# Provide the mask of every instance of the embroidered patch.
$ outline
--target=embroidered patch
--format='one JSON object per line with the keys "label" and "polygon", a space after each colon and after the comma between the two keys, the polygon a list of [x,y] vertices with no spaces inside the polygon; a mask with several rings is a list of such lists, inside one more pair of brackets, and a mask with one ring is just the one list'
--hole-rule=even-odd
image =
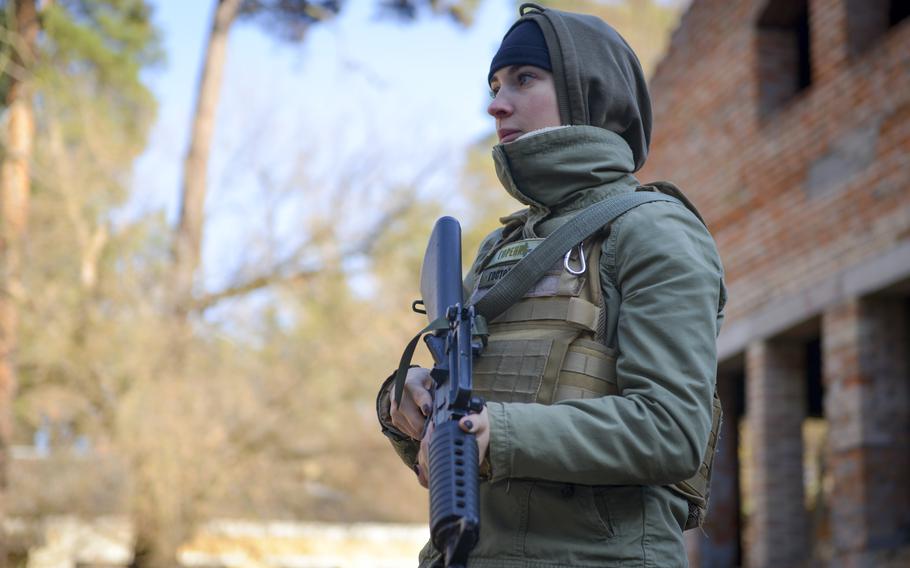
{"label": "embroidered patch", "polygon": [[489,270],[485,270],[482,274],[478,284],[478,288],[489,288],[508,273],[511,269],[511,265]]}
{"label": "embroidered patch", "polygon": [[523,258],[537,247],[545,239],[526,239],[506,245],[496,252],[491,261],[487,264],[487,268],[491,268],[503,264],[514,264]]}

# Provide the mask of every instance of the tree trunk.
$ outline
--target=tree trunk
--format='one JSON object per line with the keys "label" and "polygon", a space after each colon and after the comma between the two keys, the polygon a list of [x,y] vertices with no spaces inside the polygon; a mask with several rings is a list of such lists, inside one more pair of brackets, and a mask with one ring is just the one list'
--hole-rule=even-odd
{"label": "tree trunk", "polygon": [[[33,62],[39,27],[35,0],[15,0],[15,27],[9,89],[7,95],[6,143],[0,167],[0,494],[2,501],[0,508],[0,522],[6,517],[8,474],[12,433],[12,405],[16,387],[15,357],[18,322],[18,306],[24,293],[21,281],[22,249],[27,222],[30,184],[30,162],[35,126],[32,104],[28,92],[28,75]],[[6,534],[0,534],[0,567],[7,565]]]}
{"label": "tree trunk", "polygon": [[181,210],[173,249],[174,265],[174,310],[180,316],[185,316],[191,304],[194,274],[200,262],[204,217],[204,208],[207,186],[207,172],[211,142],[215,124],[215,116],[220,93],[229,30],[237,15],[241,0],[218,0],[206,51],[202,74],[199,82],[190,143],[184,165]]}
{"label": "tree trunk", "polygon": [[[207,170],[226,56],[229,31],[238,13],[242,0],[216,0],[216,7],[204,58],[203,67],[197,88],[197,96],[189,145],[184,163],[180,212],[172,249],[172,283],[170,303],[176,327],[169,372],[181,373],[188,330],[186,318],[192,308],[194,275],[200,263],[204,221],[204,209],[207,187]],[[190,536],[189,526],[173,526],[177,519],[168,519],[142,496],[146,482],[140,473],[137,483],[133,517],[136,533],[133,559],[129,568],[168,568],[177,565],[177,548],[183,539]]]}

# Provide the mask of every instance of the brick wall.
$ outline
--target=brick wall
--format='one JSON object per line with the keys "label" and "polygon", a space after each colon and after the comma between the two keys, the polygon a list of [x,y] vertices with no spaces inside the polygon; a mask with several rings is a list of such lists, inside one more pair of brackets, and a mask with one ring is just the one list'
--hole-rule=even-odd
{"label": "brick wall", "polygon": [[828,448],[828,468],[831,474],[833,549],[838,557],[863,565],[862,559],[871,551],[896,547],[907,542],[910,531],[910,384],[908,380],[908,329],[907,306],[903,298],[885,297],[850,300],[827,311],[823,318],[823,357],[827,363],[825,371],[826,395],[825,405],[829,423]]}
{"label": "brick wall", "polygon": [[803,377],[805,373],[805,352],[800,344],[758,340],[748,347],[746,357],[747,394],[750,405],[747,417],[752,450],[751,455],[749,489],[752,493],[754,511],[749,520],[747,565],[756,567],[773,566],[783,568],[801,566],[809,556],[808,525],[805,509],[802,476],[803,455],[802,422],[805,416],[806,398]]}
{"label": "brick wall", "polygon": [[727,273],[731,301],[727,310],[730,327],[761,310],[772,299],[804,291],[845,269],[907,241],[910,231],[910,27],[907,19],[854,58],[846,56],[846,0],[810,0],[813,84],[769,114],[760,113],[756,24],[765,3],[760,1],[694,0],[674,35],[667,55],[658,66],[651,83],[655,125],[650,157],[640,176],[644,180],[666,179],[676,182],[700,208],[718,242]]}
{"label": "brick wall", "polygon": [[[889,1],[880,0],[693,0],[650,82],[655,124],[649,160],[639,177],[644,181],[666,179],[677,183],[700,209],[717,241],[725,267],[730,300],[718,348],[727,368],[734,360],[745,373],[749,477],[739,480],[749,498],[743,556],[748,566],[798,566],[811,556],[822,565],[896,566],[910,560],[910,367],[906,297],[910,295],[910,17],[889,28]],[[806,411],[805,340],[821,337],[825,416],[829,439],[824,465],[829,487],[823,507],[812,512],[825,518],[808,521],[803,504],[800,427]],[[692,566],[714,566],[720,547],[690,537]],[[800,41],[810,59],[799,64]],[[717,532],[718,539],[731,543],[731,536]],[[734,498],[727,496],[721,510],[730,506]]]}

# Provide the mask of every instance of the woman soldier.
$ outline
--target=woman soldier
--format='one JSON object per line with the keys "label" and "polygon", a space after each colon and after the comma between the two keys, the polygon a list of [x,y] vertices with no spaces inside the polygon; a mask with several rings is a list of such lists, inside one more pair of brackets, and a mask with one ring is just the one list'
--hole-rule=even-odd
{"label": "woman soldier", "polygon": [[[616,566],[687,566],[682,530],[700,524],[706,505],[710,464],[719,421],[715,403],[716,340],[724,302],[721,262],[712,238],[692,207],[671,184],[661,183],[655,189],[678,194],[679,202],[652,202],[630,210],[573,251],[573,257],[546,274],[520,301],[489,323],[490,341],[474,365],[474,391],[487,401],[483,412],[461,419],[461,429],[476,434],[484,479],[480,485],[481,535],[468,563],[473,568]],[[527,208],[503,219],[503,226],[485,239],[465,283],[476,302],[521,255],[589,205],[642,188],[633,174],[646,162],[651,126],[651,108],[645,80],[637,57],[617,32],[598,18],[524,4],[493,59],[488,78],[493,98],[487,112],[495,119],[499,143],[493,150],[496,172],[505,189]],[[431,401],[429,371],[413,367],[408,373],[401,401],[391,400],[390,380],[381,389],[377,409],[384,432],[426,487],[425,447],[418,444]],[[422,551],[420,567],[437,566],[440,557],[430,544]]]}

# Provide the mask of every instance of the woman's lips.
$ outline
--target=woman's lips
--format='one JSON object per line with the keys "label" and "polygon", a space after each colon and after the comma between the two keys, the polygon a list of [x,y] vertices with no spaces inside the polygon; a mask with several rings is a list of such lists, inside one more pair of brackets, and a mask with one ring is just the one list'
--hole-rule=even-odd
{"label": "woman's lips", "polygon": [[499,138],[500,143],[505,143],[513,141],[517,138],[522,134],[520,130],[506,129],[499,129],[497,133]]}

